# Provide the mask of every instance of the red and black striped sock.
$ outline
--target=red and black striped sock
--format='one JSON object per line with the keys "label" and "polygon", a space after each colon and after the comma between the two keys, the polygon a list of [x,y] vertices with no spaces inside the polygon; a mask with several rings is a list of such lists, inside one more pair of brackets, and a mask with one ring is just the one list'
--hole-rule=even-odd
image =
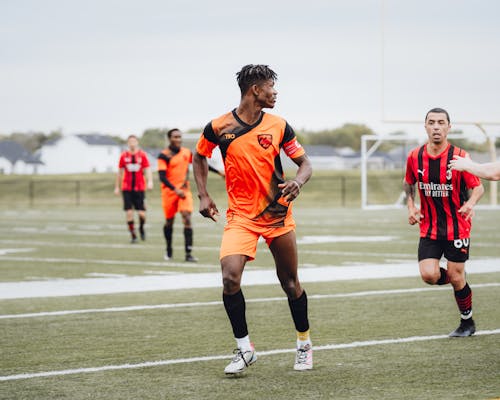
{"label": "red and black striped sock", "polygon": [[131,221],[127,221],[128,227],[129,230],[133,238],[134,236],[135,238],[135,231],[134,222],[132,219]]}
{"label": "red and black striped sock", "polygon": [[472,292],[467,282],[464,287],[460,290],[454,292],[455,296],[456,302],[461,314],[461,319],[468,319],[472,317]]}

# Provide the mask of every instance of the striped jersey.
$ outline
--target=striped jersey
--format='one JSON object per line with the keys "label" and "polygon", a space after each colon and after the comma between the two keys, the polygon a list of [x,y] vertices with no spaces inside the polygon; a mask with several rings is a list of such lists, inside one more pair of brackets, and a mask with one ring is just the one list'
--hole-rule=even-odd
{"label": "striped jersey", "polygon": [[421,206],[422,220],[420,224],[420,237],[438,240],[451,240],[469,238],[471,229],[471,219],[467,220],[457,211],[468,199],[468,190],[480,185],[480,179],[468,172],[452,171],[448,166],[454,155],[466,156],[467,154],[464,150],[450,144],[437,157],[427,153],[427,144],[410,151],[407,161],[405,181],[411,185],[417,184]]}
{"label": "striped jersey", "polygon": [[226,188],[228,195],[228,220],[232,213],[243,216],[265,226],[281,226],[291,208],[291,204],[284,201],[278,184],[283,183],[285,178],[279,154],[282,149],[289,158],[296,158],[305,154],[303,147],[298,143],[294,131],[285,120],[277,116],[262,112],[260,117],[253,125],[249,125],[242,121],[234,110],[210,122],[205,128],[197,144],[197,152],[202,156],[211,157],[214,147],[219,146],[223,159],[226,177]]}
{"label": "striped jersey", "polygon": [[137,150],[134,154],[127,150],[121,154],[119,162],[119,168],[124,170],[122,185],[121,190],[124,191],[145,191],[145,179],[143,173],[144,169],[149,168],[150,164],[147,156],[145,152],[141,150]]}

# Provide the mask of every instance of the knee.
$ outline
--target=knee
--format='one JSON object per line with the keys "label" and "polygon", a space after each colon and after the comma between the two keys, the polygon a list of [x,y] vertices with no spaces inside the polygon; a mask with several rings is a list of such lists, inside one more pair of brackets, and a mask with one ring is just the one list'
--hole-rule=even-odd
{"label": "knee", "polygon": [[449,269],[448,274],[448,275],[450,282],[453,287],[463,287],[465,284],[465,274],[462,272],[454,271],[450,271]]}
{"label": "knee", "polygon": [[281,286],[283,290],[291,300],[299,297],[301,293],[301,287],[299,282],[297,278],[296,277],[294,278],[290,278],[281,280]]}
{"label": "knee", "polygon": [[240,289],[240,280],[235,274],[227,273],[223,273],[223,289],[225,294],[233,294],[237,293]]}
{"label": "knee", "polygon": [[432,285],[436,284],[439,279],[439,277],[437,274],[427,271],[423,272],[421,272],[421,277],[424,282],[428,284]]}

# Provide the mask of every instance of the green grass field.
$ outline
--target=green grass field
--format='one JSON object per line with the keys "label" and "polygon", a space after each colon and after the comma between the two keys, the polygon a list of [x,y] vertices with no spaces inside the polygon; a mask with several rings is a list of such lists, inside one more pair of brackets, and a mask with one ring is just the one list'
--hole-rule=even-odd
{"label": "green grass field", "polygon": [[[221,287],[194,289],[145,291],[54,297],[0,299],[0,399],[308,399],[492,399],[500,397],[500,272],[470,273],[468,279],[474,292],[474,312],[479,334],[467,339],[448,339],[447,334],[457,326],[459,319],[451,288],[428,287],[417,277],[304,282],[309,298],[311,332],[315,349],[315,370],[302,373],[293,372],[295,332],[285,297],[277,283],[243,287],[247,302],[247,316],[251,338],[260,354],[258,362],[240,377],[230,378],[223,373],[235,344],[221,301]],[[163,262],[162,216],[157,192],[150,194],[146,242],[130,246],[120,199],[112,196],[112,185],[100,184],[92,197],[95,201],[77,207],[71,204],[51,204],[50,196],[43,205],[14,202],[10,208],[0,204],[0,283],[81,280],[103,277],[117,283],[117,278],[150,277],[175,279],[183,274],[219,273],[218,250],[223,222],[215,224],[194,213],[195,253],[200,260],[197,265],[182,263],[182,228],[178,217],[175,228],[174,262]],[[406,263],[416,263],[417,230],[407,224],[405,210],[360,211],[354,194],[347,207],[339,207],[337,194],[328,195],[338,189],[324,175],[319,182],[311,182],[295,205],[301,270],[324,266],[370,269],[372,265]],[[499,211],[478,210],[474,222],[471,260],[500,261],[498,246]],[[265,272],[273,269],[272,257],[262,243],[256,259],[247,265],[247,272]],[[211,184],[222,212],[225,206],[222,183],[211,178]],[[305,238],[347,237],[346,241],[307,241]],[[355,241],[361,236],[376,240]]]}

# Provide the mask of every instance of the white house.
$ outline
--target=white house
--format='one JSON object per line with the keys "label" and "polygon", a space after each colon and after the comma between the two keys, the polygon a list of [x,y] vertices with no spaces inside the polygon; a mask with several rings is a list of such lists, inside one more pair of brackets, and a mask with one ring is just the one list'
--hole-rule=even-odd
{"label": "white house", "polygon": [[78,134],[76,135],[67,135],[53,141],[47,143],[38,150],[37,154],[39,158],[43,163],[38,169],[40,174],[88,173],[93,172],[116,172],[118,168],[118,163],[122,148],[118,143],[109,136],[98,134]]}

